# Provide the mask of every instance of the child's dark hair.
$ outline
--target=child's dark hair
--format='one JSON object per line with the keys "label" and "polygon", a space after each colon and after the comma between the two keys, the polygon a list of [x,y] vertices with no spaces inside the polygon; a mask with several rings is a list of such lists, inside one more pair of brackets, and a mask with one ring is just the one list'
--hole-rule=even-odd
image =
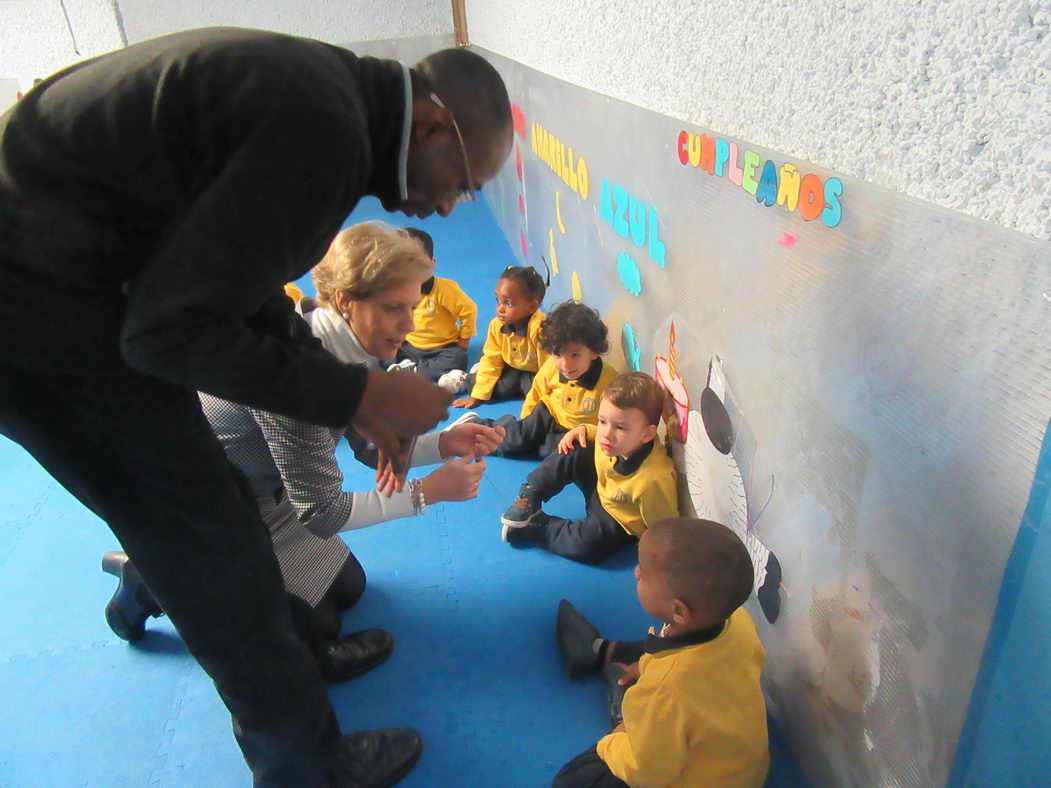
{"label": "child's dark hair", "polygon": [[433,255],[434,247],[433,240],[430,234],[420,229],[411,227],[407,227],[403,229],[408,235],[420,243],[429,258],[433,259]]}
{"label": "child's dark hair", "polygon": [[546,287],[543,277],[531,266],[509,266],[503,272],[500,278],[517,282],[529,298],[541,303],[546,293]]}
{"label": "child's dark hair", "polygon": [[552,354],[559,354],[568,343],[577,343],[585,345],[594,353],[603,354],[609,351],[608,331],[597,310],[575,301],[566,301],[556,306],[547,316],[542,324],[539,338],[541,346]]}
{"label": "child's dark hair", "polygon": [[646,531],[644,538],[665,547],[657,564],[674,596],[690,605],[701,607],[715,619],[723,621],[748,600],[753,588],[754,572],[750,555],[740,538],[727,527],[710,520],[687,518],[675,518],[658,522]]}
{"label": "child's dark hair", "polygon": [[636,371],[620,375],[607,385],[602,396],[619,408],[636,408],[642,411],[651,424],[658,424],[662,415],[665,397],[664,391],[654,378],[643,372]]}

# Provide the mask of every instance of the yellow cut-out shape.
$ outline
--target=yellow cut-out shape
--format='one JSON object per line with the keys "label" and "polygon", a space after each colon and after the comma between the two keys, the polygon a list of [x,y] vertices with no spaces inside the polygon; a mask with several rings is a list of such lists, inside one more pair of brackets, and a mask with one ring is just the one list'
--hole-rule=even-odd
{"label": "yellow cut-out shape", "polygon": [[566,234],[566,228],[561,216],[560,205],[560,191],[555,191],[555,208],[557,224],[562,234]]}
{"label": "yellow cut-out shape", "polygon": [[549,229],[549,251],[551,272],[556,275],[559,273],[559,269],[557,257],[555,250],[554,241],[553,229]]}
{"label": "yellow cut-out shape", "polygon": [[582,292],[579,278],[577,272],[573,270],[571,280],[572,296],[575,301],[583,303]]}

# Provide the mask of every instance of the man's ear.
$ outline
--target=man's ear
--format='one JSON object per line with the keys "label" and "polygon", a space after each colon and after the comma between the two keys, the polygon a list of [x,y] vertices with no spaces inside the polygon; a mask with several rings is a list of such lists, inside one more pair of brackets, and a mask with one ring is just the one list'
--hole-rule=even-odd
{"label": "man's ear", "polygon": [[438,106],[429,100],[421,99],[414,102],[412,106],[412,118],[411,137],[413,142],[424,145],[452,129],[450,110]]}

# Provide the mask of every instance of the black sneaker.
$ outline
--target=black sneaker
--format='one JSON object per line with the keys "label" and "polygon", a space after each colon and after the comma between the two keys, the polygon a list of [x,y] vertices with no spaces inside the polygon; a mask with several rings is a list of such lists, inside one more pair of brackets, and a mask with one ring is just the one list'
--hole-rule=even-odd
{"label": "black sneaker", "polygon": [[527,482],[522,484],[518,496],[512,505],[506,510],[501,519],[503,526],[502,537],[504,541],[508,541],[506,534],[508,529],[521,528],[529,524],[541,511],[541,503],[534,487]]}

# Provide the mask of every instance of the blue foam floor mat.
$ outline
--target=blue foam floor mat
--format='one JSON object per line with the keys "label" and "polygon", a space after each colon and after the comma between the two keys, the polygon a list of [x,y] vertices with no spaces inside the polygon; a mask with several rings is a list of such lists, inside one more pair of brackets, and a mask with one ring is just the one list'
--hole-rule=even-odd
{"label": "blue foam floor mat", "polygon": [[[395,652],[385,665],[353,681],[331,687],[331,695],[344,731],[411,725],[422,733],[425,749],[418,766],[400,785],[433,788],[546,787],[559,767],[608,730],[602,681],[568,682],[561,673],[554,637],[554,617],[559,598],[569,598],[610,637],[640,637],[651,623],[634,598],[633,549],[596,568],[580,566],[538,550],[516,550],[499,541],[499,519],[532,463],[492,458],[477,500],[429,506],[426,515],[342,535],[368,572],[369,585],[363,600],[344,616],[344,631],[380,625],[395,634]],[[249,784],[250,777],[231,734],[229,717],[205,674],[188,655],[167,618],[149,620],[147,638],[133,647],[114,638],[101,614],[115,581],[99,569],[102,552],[117,546],[105,526],[64,491],[17,446],[0,437],[0,484],[4,490],[3,526],[0,530],[0,594],[7,602],[0,623],[0,786],[224,786]],[[484,203],[459,205],[452,219],[413,222],[434,235],[439,275],[455,278],[478,303],[481,334],[492,314],[492,289],[501,270],[515,259]],[[779,732],[771,728],[771,787],[804,784]],[[366,489],[373,479],[344,446],[338,451],[347,489]],[[572,516],[584,514],[580,495],[571,487],[544,508]],[[352,218],[405,223],[370,199],[362,203]],[[481,406],[482,416],[518,411],[518,403]],[[480,353],[480,337],[471,346],[472,362]]]}

